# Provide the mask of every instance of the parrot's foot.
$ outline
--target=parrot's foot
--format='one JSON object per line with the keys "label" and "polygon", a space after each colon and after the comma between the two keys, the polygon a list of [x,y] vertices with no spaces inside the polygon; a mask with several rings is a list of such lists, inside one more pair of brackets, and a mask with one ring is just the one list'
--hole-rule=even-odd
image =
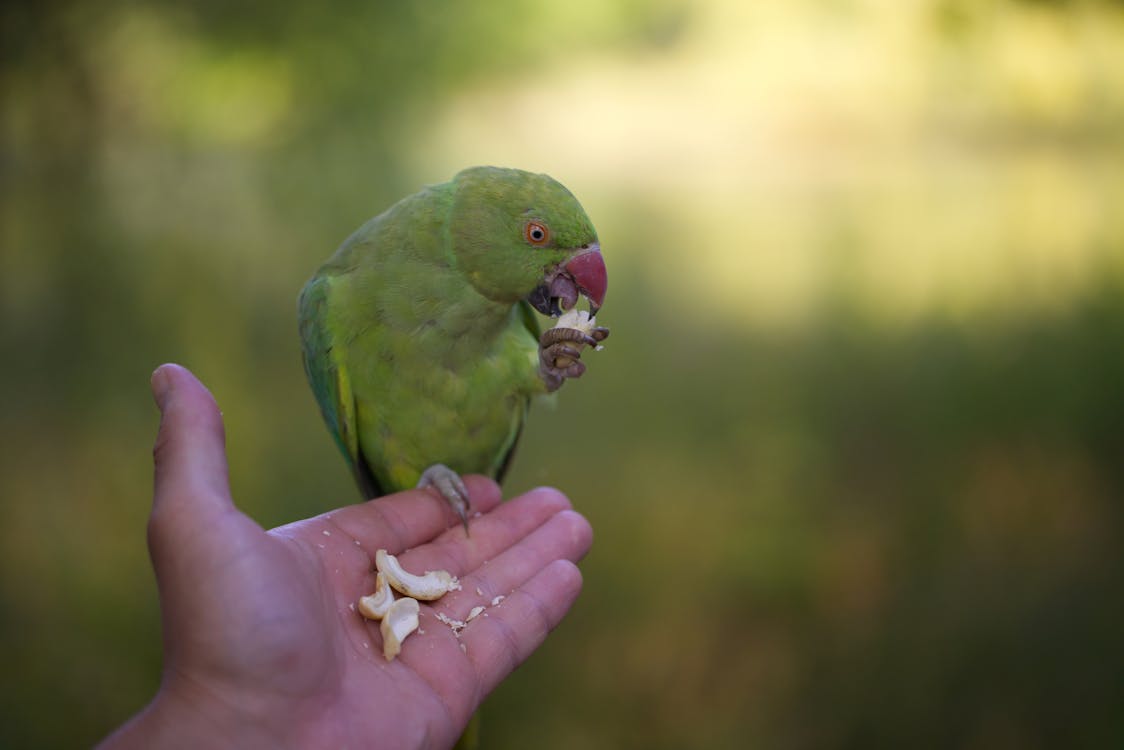
{"label": "parrot's foot", "polygon": [[587,345],[595,348],[609,336],[609,329],[602,327],[593,327],[587,332],[575,328],[563,327],[556,327],[545,330],[540,338],[540,373],[549,391],[557,390],[567,378],[579,378],[585,371],[586,367],[580,359],[582,348]]}
{"label": "parrot's foot", "polygon": [[460,476],[454,471],[445,465],[438,463],[431,466],[424,470],[417,484],[417,488],[433,487],[452,507],[460,519],[467,535],[468,531],[468,512],[470,508],[469,495],[467,488]]}

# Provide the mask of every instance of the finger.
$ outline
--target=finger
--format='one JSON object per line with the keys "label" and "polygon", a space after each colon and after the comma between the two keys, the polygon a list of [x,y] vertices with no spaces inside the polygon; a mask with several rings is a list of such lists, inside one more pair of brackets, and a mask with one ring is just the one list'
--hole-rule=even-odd
{"label": "finger", "polygon": [[536,650],[567,613],[580,592],[582,580],[578,567],[568,560],[555,560],[515,590],[498,605],[487,610],[488,616],[475,618],[462,633],[460,642],[476,674],[481,696],[486,695]]}
{"label": "finger", "polygon": [[406,551],[398,557],[405,568],[412,571],[447,570],[457,576],[464,577],[519,542],[525,537],[560,512],[572,509],[568,498],[557,490],[550,488],[538,488],[500,505],[490,512],[474,518],[471,525],[471,535],[467,538],[461,528],[450,528],[431,542]]}
{"label": "finger", "polygon": [[494,606],[543,569],[557,560],[579,561],[588,551],[592,542],[592,530],[587,520],[573,510],[564,510],[554,515],[514,544],[467,575],[461,577],[461,589],[434,603],[453,620],[465,620],[475,607]]}
{"label": "finger", "polygon": [[148,526],[149,547],[158,586],[167,644],[166,659],[176,659],[204,643],[208,636],[220,631],[227,611],[211,602],[199,603],[209,589],[199,582],[212,581],[229,572],[228,561],[245,549],[245,541],[261,528],[234,509],[229,490],[222,417],[210,393],[189,371],[176,365],[163,365],[152,376],[152,391],[163,416],[154,448],[155,475],[153,504]]}
{"label": "finger", "polygon": [[[375,550],[382,547],[394,554],[429,542],[446,530],[455,526],[458,536],[463,539],[465,535],[459,519],[447,501],[436,493],[425,489],[417,489],[402,492],[339,509],[328,514],[330,521],[346,534],[357,540],[373,559]],[[472,508],[485,514],[501,502],[500,487],[492,480],[482,476],[472,475],[463,478],[467,486]],[[478,517],[474,516],[470,521],[470,534],[477,534]]]}
{"label": "finger", "polygon": [[158,536],[170,526],[206,526],[233,507],[230,494],[222,417],[210,392],[186,369],[177,365],[162,365],[152,376],[153,393],[162,415],[154,450],[155,474],[153,504],[149,529]]}

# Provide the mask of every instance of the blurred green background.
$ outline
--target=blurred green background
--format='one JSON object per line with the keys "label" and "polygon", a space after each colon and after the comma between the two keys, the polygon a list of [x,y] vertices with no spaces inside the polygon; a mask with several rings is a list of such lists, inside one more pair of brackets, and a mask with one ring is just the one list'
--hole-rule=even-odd
{"label": "blurred green background", "polygon": [[304,382],[295,327],[295,294],[312,271],[357,225],[401,196],[481,162],[549,172],[575,191],[599,228],[612,282],[602,320],[614,334],[585,377],[533,414],[507,493],[549,482],[566,490],[597,532],[581,600],[548,645],[488,700],[484,737],[491,748],[972,748],[1119,747],[1124,745],[1124,619],[1120,520],[1124,481],[1124,2],[988,0],[654,0],[175,3],[57,0],[2,5],[0,159],[0,633],[5,661],[0,689],[0,746],[77,747],[94,742],[148,700],[160,677],[158,610],[144,540],[156,415],[148,391],[148,373],[167,359],[191,366],[213,390],[226,416],[233,486],[239,505],[268,527],[354,501],[354,491]]}

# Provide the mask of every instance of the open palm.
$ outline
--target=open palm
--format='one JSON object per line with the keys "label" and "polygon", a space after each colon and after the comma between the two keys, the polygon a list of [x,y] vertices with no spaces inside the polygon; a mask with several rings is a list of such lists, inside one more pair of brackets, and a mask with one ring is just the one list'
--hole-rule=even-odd
{"label": "open palm", "polygon": [[[590,548],[591,528],[559,492],[542,488],[500,505],[499,487],[483,477],[467,477],[476,516],[468,537],[444,501],[428,491],[412,491],[340,509],[267,532],[235,508],[229,496],[221,416],[207,391],[186,369],[164,366],[153,378],[163,417],[156,449],[156,487],[148,537],[160,591],[165,637],[165,673],[160,692],[147,710],[107,741],[107,745],[159,745],[158,737],[175,738],[180,745],[206,740],[206,746],[269,747],[446,747],[453,743],[482,699],[537,647],[567,611],[582,586],[575,562]],[[398,555],[406,570],[446,569],[461,579],[462,589],[421,608],[420,629],[407,639],[397,660],[383,658],[379,627],[354,611],[357,598],[374,591],[373,557],[379,547]],[[463,621],[479,605],[485,609],[457,634],[436,615]]]}

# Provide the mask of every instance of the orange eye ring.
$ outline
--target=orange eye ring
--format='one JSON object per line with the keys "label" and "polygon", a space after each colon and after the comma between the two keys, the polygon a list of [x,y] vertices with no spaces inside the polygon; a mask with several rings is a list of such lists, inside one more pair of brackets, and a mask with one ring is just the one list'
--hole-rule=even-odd
{"label": "orange eye ring", "polygon": [[545,246],[550,240],[550,232],[547,226],[541,222],[533,220],[527,222],[524,228],[524,238],[530,244],[537,247]]}

